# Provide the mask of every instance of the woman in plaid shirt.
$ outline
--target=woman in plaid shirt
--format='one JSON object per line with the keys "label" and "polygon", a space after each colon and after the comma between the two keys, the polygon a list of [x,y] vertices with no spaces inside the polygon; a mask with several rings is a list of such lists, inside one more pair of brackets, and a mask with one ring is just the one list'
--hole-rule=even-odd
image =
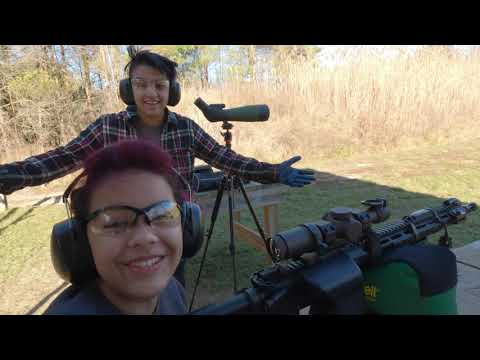
{"label": "woman in plaid shirt", "polygon": [[175,105],[179,98],[179,94],[174,94],[172,86],[176,84],[176,63],[160,55],[146,50],[138,51],[129,46],[130,61],[125,69],[128,73],[135,105],[127,107],[126,111],[101,116],[80,133],[79,136],[65,145],[39,155],[33,156],[21,161],[0,165],[0,194],[7,195],[28,186],[37,186],[64,176],[81,168],[84,159],[95,150],[122,140],[141,138],[150,140],[158,144],[170,154],[175,168],[187,182],[191,183],[194,169],[194,158],[199,158],[214,167],[248,180],[252,180],[261,183],[274,183],[278,182],[291,186],[300,187],[310,183],[314,180],[313,172],[294,169],[290,166],[301,158],[296,156],[280,164],[270,164],[240,155],[218,143],[191,119],[170,111],[166,105]]}

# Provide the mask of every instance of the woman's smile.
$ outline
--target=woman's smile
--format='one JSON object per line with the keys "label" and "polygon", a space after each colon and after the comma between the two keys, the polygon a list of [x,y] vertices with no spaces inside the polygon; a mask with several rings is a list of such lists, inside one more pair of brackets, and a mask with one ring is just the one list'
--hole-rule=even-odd
{"label": "woman's smile", "polygon": [[162,267],[162,264],[166,258],[166,255],[160,255],[156,256],[151,256],[138,258],[130,261],[125,265],[129,268],[128,269],[134,272],[145,273],[150,273],[154,272],[158,270]]}

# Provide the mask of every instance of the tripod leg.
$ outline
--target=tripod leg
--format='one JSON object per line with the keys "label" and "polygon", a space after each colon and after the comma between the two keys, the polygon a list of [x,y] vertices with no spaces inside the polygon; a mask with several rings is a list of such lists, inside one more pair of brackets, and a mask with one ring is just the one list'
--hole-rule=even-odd
{"label": "tripod leg", "polygon": [[265,244],[266,249],[272,260],[273,260],[273,257],[271,253],[269,245],[268,245],[266,237],[262,228],[260,224],[252,206],[248,197],[241,179],[237,178],[236,180],[238,181],[242,194],[248,206],[250,212],[252,216],[257,227],[259,233],[263,240]]}
{"label": "tripod leg", "polygon": [[225,176],[218,189],[216,198],[211,217],[210,225],[205,246],[195,284],[189,309],[189,312],[191,312],[193,305],[196,293],[204,263],[205,261],[210,239],[213,233],[213,230],[217,217],[223,194],[224,189],[226,185],[227,178]]}
{"label": "tripod leg", "polygon": [[230,243],[229,248],[232,259],[234,287],[234,292],[238,291],[237,290],[237,278],[236,273],[235,250],[234,236],[233,211],[233,202],[231,189],[233,188],[233,179],[231,178],[229,179],[230,183],[228,189],[227,187],[228,199],[229,215],[230,239]]}

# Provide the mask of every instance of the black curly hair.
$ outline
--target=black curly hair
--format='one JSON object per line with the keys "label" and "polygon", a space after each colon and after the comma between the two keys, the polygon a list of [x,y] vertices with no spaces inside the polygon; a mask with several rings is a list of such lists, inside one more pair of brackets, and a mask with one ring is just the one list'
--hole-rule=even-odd
{"label": "black curly hair", "polygon": [[177,63],[159,54],[152,52],[148,50],[143,50],[137,46],[130,45],[127,49],[130,59],[129,63],[125,67],[125,73],[127,73],[130,79],[133,71],[137,66],[142,65],[146,65],[154,68],[158,70],[163,74],[165,74],[169,81],[171,82],[175,81],[177,77],[177,73],[176,68],[178,65]]}

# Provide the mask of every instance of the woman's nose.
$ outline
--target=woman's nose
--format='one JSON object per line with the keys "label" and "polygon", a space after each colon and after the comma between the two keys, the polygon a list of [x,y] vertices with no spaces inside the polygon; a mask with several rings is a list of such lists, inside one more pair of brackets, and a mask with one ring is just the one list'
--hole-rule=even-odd
{"label": "woman's nose", "polygon": [[142,245],[147,245],[154,244],[160,240],[157,234],[153,231],[152,227],[148,224],[143,216],[139,217],[136,223],[130,231],[128,242],[128,246],[132,247]]}
{"label": "woman's nose", "polygon": [[157,91],[155,85],[153,84],[148,84],[145,92],[147,95],[152,96],[156,95]]}

